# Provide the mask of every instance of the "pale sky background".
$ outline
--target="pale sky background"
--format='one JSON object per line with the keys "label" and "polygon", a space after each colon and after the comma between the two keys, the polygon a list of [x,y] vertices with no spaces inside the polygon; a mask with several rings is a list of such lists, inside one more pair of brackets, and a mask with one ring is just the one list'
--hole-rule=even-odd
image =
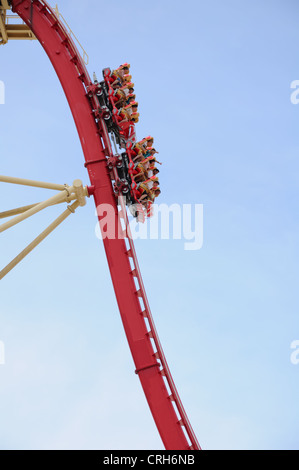
{"label": "pale sky background", "polygon": [[[299,449],[299,365],[291,364],[291,342],[299,339],[298,282],[299,107],[290,103],[291,81],[299,79],[299,55],[298,2],[294,0],[209,0],[95,1],[61,0],[58,6],[90,56],[89,72],[99,74],[104,66],[116,67],[126,61],[130,63],[141,115],[137,136],[153,135],[163,163],[161,170],[162,203],[204,204],[204,243],[201,251],[185,251],[181,240],[136,241],[136,247],[153,315],[175,383],[201,446],[205,449]],[[134,368],[115,300],[102,243],[96,238],[94,205],[92,199],[1,282],[0,340],[5,343],[5,365],[0,365],[0,449],[163,449]],[[0,106],[1,174],[64,183],[77,178],[89,183],[76,130],[63,92],[47,57],[38,42],[12,42],[0,49],[0,79],[6,84],[6,104]],[[1,235],[1,268],[61,212],[54,208]],[[1,211],[48,197],[48,191],[0,185]]]}

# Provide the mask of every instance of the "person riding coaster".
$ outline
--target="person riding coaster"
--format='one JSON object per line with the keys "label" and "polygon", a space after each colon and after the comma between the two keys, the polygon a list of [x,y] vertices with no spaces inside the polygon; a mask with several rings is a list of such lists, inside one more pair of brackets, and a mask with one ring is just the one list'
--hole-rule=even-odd
{"label": "person riding coaster", "polygon": [[125,63],[118,67],[115,72],[119,75],[122,80],[123,80],[124,75],[128,75],[130,71],[130,64],[126,63]]}
{"label": "person riding coaster", "polygon": [[144,181],[148,178],[148,174],[142,163],[142,162],[136,164],[135,165],[132,171],[132,174],[135,182],[138,183],[142,181]]}
{"label": "person riding coaster", "polygon": [[156,187],[152,189],[152,193],[151,196],[152,200],[151,202],[153,203],[156,197],[157,198],[161,193],[161,191],[159,187]]}
{"label": "person riding coaster", "polygon": [[124,84],[126,85],[121,86],[121,90],[124,91],[125,95],[128,96],[130,94],[134,93],[135,89],[134,91],[134,83],[130,82],[128,83]]}
{"label": "person riding coaster", "polygon": [[146,143],[146,147],[147,149],[152,147],[154,142],[154,138],[152,136],[148,136],[143,139]]}
{"label": "person riding coaster", "polygon": [[[132,164],[131,170],[127,166],[127,177],[132,185],[132,190],[133,200],[142,204],[146,211],[153,202],[161,193],[159,185],[158,175],[159,171],[156,167],[156,163],[163,164],[156,160],[155,154],[158,153],[153,147],[154,139],[152,136],[148,136],[137,142],[133,140],[133,145],[128,148],[128,154]],[[109,99],[111,103],[113,116],[120,133],[125,139],[126,147],[129,140],[129,135],[135,136],[134,126],[139,121],[138,104],[134,90],[134,83],[132,83],[132,77],[129,72],[130,68],[130,64],[124,64],[107,76],[109,91]]]}
{"label": "person riding coaster", "polygon": [[[146,158],[152,154],[151,151],[152,147],[147,146],[149,142],[151,143],[153,142],[153,138],[149,136],[149,137],[144,138],[140,141],[134,144],[130,150],[132,159],[134,160],[137,156],[141,156],[141,155],[145,158]],[[159,153],[157,152],[155,151],[155,153]]]}
{"label": "person riding coaster", "polygon": [[132,103],[132,101],[136,101],[136,95],[133,93],[129,93],[126,97],[126,102],[125,100],[126,105],[130,105],[128,104]]}
{"label": "person riding coaster", "polygon": [[117,108],[121,108],[126,102],[126,96],[123,90],[122,90],[119,85],[112,94],[111,92],[109,95],[110,100],[112,105],[116,106]]}
{"label": "person riding coaster", "polygon": [[111,71],[109,75],[107,73],[106,78],[113,89],[114,88],[119,84],[122,86],[122,85],[130,81],[132,77],[129,74],[130,64],[126,64],[128,63],[122,65],[118,68],[112,71]]}
{"label": "person riding coaster", "polygon": [[129,121],[138,122],[139,114],[137,111],[138,109],[138,103],[134,101],[132,103],[125,107],[120,109],[117,114],[116,117],[118,121],[119,125],[120,124],[125,121]]}

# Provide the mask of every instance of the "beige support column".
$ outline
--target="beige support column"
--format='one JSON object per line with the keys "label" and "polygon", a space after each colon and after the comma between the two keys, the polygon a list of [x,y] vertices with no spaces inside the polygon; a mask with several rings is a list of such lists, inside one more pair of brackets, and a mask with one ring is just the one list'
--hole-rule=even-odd
{"label": "beige support column", "polygon": [[30,205],[29,205],[21,207],[6,211],[0,213],[0,219],[2,219],[15,216],[19,214],[23,213],[32,208],[36,206],[38,204],[32,204]]}
{"label": "beige support column", "polygon": [[[32,204],[27,206],[19,207],[11,210],[5,211],[0,213],[0,219],[2,219],[15,216],[19,214],[21,214],[34,207],[41,203],[40,202],[38,203]],[[55,205],[66,202],[70,202],[77,199],[76,195],[74,194],[70,195],[72,196],[67,197],[67,201],[65,201],[65,200],[54,203],[51,205]]]}
{"label": "beige support column", "polygon": [[51,205],[68,200],[68,196],[74,191],[73,187],[68,188],[64,188],[64,190],[52,197],[43,202],[40,203],[30,209],[19,215],[18,215],[4,224],[0,225],[0,233],[10,228],[20,222],[35,214],[40,211]]}
{"label": "beige support column", "polygon": [[79,202],[80,206],[84,206],[86,205],[86,201],[85,197],[87,196],[87,188],[84,188],[81,180],[77,179],[73,181],[73,186],[76,197]]}
{"label": "beige support column", "polygon": [[0,182],[10,183],[13,184],[29,186],[33,187],[37,187],[46,189],[50,189],[58,191],[62,191],[69,187],[68,186],[68,185],[55,184],[26,179],[14,177],[10,177],[2,175],[0,175]]}
{"label": "beige support column", "polygon": [[1,0],[2,6],[2,8],[7,10],[11,9],[11,7],[8,2],[8,0]]}
{"label": "beige support column", "polygon": [[0,272],[0,281],[35,248],[52,232],[72,213],[74,213],[79,205],[79,201],[75,201],[72,205],[67,208],[52,224],[48,227],[32,242],[3,269]]}
{"label": "beige support column", "polygon": [[5,9],[1,8],[0,11],[0,44],[6,44],[8,41],[8,37],[6,29],[6,13]]}

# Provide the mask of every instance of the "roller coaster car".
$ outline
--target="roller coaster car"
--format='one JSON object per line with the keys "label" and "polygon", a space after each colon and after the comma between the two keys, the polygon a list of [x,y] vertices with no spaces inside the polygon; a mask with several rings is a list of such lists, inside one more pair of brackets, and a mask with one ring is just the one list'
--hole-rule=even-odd
{"label": "roller coaster car", "polygon": [[113,90],[111,86],[111,68],[105,68],[102,72],[104,79],[100,84],[101,88],[103,91],[99,101],[101,107],[105,106],[109,109],[112,114],[112,119],[107,123],[108,132],[113,132],[116,138],[117,142],[121,147],[125,147],[125,141],[131,137],[132,133],[132,123],[128,122],[124,122],[119,124],[117,117],[118,110],[111,99],[110,100],[110,95],[113,94]]}
{"label": "roller coaster car", "polygon": [[134,185],[134,181],[131,179],[129,168],[130,170],[130,163],[128,155],[126,152],[122,152],[120,156],[117,158],[121,159],[121,164],[117,169],[118,175],[121,180],[126,180],[128,184],[129,191],[126,193],[125,192],[127,205],[134,204],[138,202],[136,199],[132,190],[132,185]]}
{"label": "roller coaster car", "polygon": [[99,103],[101,107],[108,106],[109,104],[108,94],[105,82],[103,81],[97,84],[97,93],[96,93]]}
{"label": "roller coaster car", "polygon": [[121,147],[125,147],[125,143],[121,136],[120,129],[117,123],[113,117],[113,107],[109,99],[109,94],[107,84],[103,81],[97,84],[97,92],[96,94],[101,111],[103,119],[104,119],[109,133],[113,133],[115,136],[117,144],[121,146]]}
{"label": "roller coaster car", "polygon": [[[102,114],[106,124],[108,132],[114,134],[117,144],[122,148],[126,148],[128,141],[135,140],[135,127],[134,122],[130,121],[119,122],[117,118],[119,111],[110,97],[113,93],[113,89],[110,84],[113,80],[110,67],[102,70],[104,80],[97,84],[98,88],[97,95]],[[140,222],[144,222],[145,218],[145,213],[143,207],[136,198],[134,190],[137,186],[132,176],[133,164],[127,152],[122,152],[120,156],[115,156],[108,159],[108,167],[111,171],[114,166],[118,172],[119,181],[114,183],[114,191],[117,196],[121,194],[125,197],[126,203],[134,217]]]}
{"label": "roller coaster car", "polygon": [[[139,202],[135,196],[133,188],[137,186],[130,176],[130,169],[132,169],[127,152],[122,152],[120,156],[116,157],[117,161],[115,165],[117,170],[118,175],[120,180],[118,184],[114,184],[114,191],[116,195],[122,194],[125,198],[126,204],[128,206],[131,213],[136,219],[139,222],[144,223],[145,219],[145,212],[143,206]],[[149,218],[150,214],[147,210],[147,215]],[[108,169],[109,167],[109,160],[108,162]]]}

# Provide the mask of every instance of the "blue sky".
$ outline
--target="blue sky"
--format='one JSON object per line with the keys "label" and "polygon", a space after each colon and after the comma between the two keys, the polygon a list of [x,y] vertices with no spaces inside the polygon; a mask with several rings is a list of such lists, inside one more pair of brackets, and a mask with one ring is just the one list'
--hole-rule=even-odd
{"label": "blue sky", "polygon": [[[299,106],[291,104],[291,82],[298,79],[298,4],[294,1],[169,1],[140,2],[136,0],[101,2],[90,0],[85,2],[62,0],[58,6],[90,56],[89,73],[100,72],[105,66],[115,67],[126,61],[130,63],[141,115],[137,130],[139,138],[152,133],[161,161],[161,203],[204,204],[204,243],[200,251],[185,251],[182,240],[136,240],[136,246],[149,300],[169,365],[189,417],[203,449],[298,449],[298,401],[299,365],[291,364],[291,342],[299,339],[298,300],[298,268]],[[96,218],[92,199],[1,282],[0,340],[5,343],[5,365],[0,365],[0,449],[163,449],[136,375],[118,313],[102,244],[95,236]],[[44,52],[38,42],[12,42],[0,49],[0,78],[6,85],[6,104],[0,106],[1,174],[64,183],[79,178],[88,183],[79,141],[63,92]],[[54,207],[1,235],[1,265],[5,265],[61,211]],[[0,185],[2,210],[47,198],[48,191]]]}

